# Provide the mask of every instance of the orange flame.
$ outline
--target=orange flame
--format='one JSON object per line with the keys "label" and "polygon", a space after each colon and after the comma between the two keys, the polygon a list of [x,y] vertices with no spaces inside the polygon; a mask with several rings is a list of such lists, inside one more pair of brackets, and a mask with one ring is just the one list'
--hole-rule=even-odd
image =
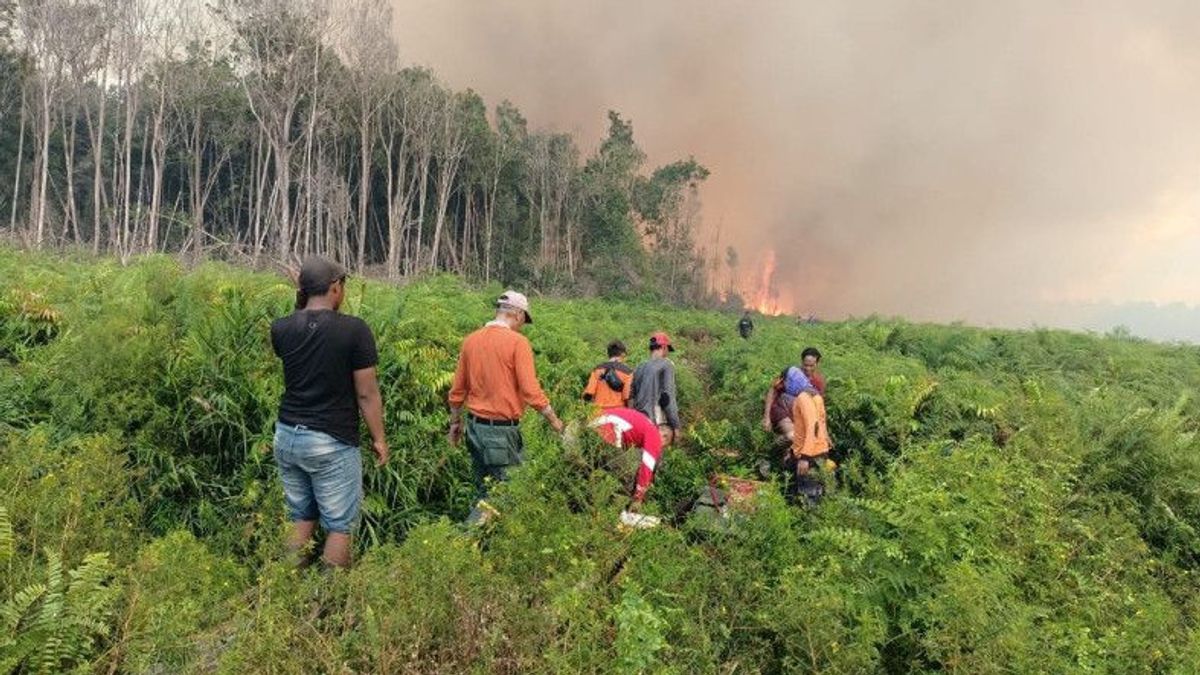
{"label": "orange flame", "polygon": [[779,289],[775,286],[774,279],[777,264],[775,250],[768,249],[766,255],[758,285],[751,296],[752,300],[751,309],[768,316],[777,316],[785,313],[786,309],[785,304],[781,299]]}

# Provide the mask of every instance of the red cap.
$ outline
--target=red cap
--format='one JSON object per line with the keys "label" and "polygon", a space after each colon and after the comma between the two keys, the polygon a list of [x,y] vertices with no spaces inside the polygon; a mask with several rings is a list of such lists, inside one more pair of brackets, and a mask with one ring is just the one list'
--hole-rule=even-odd
{"label": "red cap", "polygon": [[659,331],[651,335],[650,340],[650,349],[653,350],[663,347],[667,347],[668,351],[673,352],[675,350],[671,343],[669,336],[664,332]]}

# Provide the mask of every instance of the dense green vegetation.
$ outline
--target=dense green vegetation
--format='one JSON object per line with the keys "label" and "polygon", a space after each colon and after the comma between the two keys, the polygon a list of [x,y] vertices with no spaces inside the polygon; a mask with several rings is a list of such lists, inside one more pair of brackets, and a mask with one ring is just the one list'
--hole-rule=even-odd
{"label": "dense green vegetation", "polygon": [[[283,502],[267,449],[282,378],[267,341],[267,323],[289,309],[292,293],[280,279],[215,264],[186,271],[168,257],[118,263],[0,252],[0,670],[158,672],[634,671],[661,672],[1190,672],[1200,660],[1200,527],[1199,352],[1191,348],[1049,331],[1012,332],[870,320],[799,327],[787,319],[761,319],[752,341],[736,339],[733,315],[594,300],[535,299],[538,322],[529,329],[544,385],[566,417],[583,414],[575,399],[584,376],[613,336],[634,344],[659,327],[678,337],[677,361],[688,436],[684,446],[668,450],[647,508],[674,520],[670,527],[624,534],[613,527],[622,502],[615,479],[585,466],[536,419],[526,421],[529,462],[495,497],[504,516],[481,532],[457,527],[470,503],[468,458],[446,444],[444,399],[460,337],[486,319],[493,289],[471,290],[447,276],[400,288],[354,279],[346,310],[364,317],[377,332],[393,462],[369,473],[358,565],[330,579],[282,564]],[[748,474],[770,443],[758,426],[763,388],[808,343],[824,350],[832,430],[844,459],[839,482],[817,508],[791,507],[773,490],[725,531],[673,516],[714,471]]]}

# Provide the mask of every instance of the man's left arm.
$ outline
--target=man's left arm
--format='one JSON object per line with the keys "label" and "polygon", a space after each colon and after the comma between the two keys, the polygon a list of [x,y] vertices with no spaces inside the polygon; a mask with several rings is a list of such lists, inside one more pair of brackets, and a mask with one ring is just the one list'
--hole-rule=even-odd
{"label": "man's left arm", "polygon": [[538,410],[556,432],[561,433],[564,425],[553,409],[537,378],[531,347],[527,341],[522,341],[517,346],[515,354],[515,369],[519,393],[522,399],[528,406]]}
{"label": "man's left arm", "polygon": [[668,398],[667,405],[664,410],[669,424],[673,430],[677,432],[681,430],[675,378],[673,364],[663,370],[663,390],[666,394]]}
{"label": "man's left arm", "polygon": [[366,323],[360,320],[353,344],[350,361],[353,372],[353,380],[359,409],[367,425],[372,438],[372,450],[376,457],[376,465],[383,465],[388,459],[389,453],[384,430],[382,397],[379,389],[377,375],[378,353],[373,335]]}
{"label": "man's left arm", "polygon": [[381,466],[387,462],[390,454],[385,437],[383,407],[382,399],[378,384],[376,366],[353,371],[353,379],[360,411],[366,423],[372,439],[372,450],[376,457],[376,465]]}

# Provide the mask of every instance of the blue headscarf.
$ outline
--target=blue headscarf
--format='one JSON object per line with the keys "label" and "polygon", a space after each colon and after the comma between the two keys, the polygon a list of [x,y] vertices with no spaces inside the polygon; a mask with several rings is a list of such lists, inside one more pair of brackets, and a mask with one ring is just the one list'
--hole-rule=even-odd
{"label": "blue headscarf", "polygon": [[791,366],[784,372],[784,393],[793,397],[797,396],[803,392],[815,393],[816,389],[811,382],[800,368],[795,366]]}

